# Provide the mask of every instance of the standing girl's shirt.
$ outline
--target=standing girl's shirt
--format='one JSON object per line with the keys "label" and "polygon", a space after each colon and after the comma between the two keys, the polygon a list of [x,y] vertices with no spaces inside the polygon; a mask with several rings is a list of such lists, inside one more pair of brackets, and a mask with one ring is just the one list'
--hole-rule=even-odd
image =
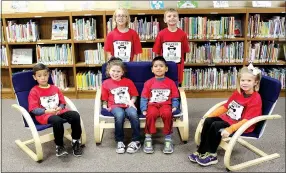
{"label": "standing girl's shirt", "polygon": [[120,58],[124,62],[134,61],[134,55],[136,55],[142,53],[142,49],[139,37],[137,33],[133,29],[129,29],[125,34],[121,32],[116,28],[108,34],[104,45],[104,50],[107,52],[111,52],[111,55]]}
{"label": "standing girl's shirt", "polygon": [[137,90],[134,84],[131,80],[127,78],[123,78],[119,81],[116,81],[110,78],[104,81],[102,85],[102,92],[101,99],[108,102],[108,107],[110,107],[112,109],[116,107],[127,108],[128,106],[127,104],[130,99],[134,96],[138,96],[139,95]]}
{"label": "standing girl's shirt", "polygon": [[[66,104],[64,97],[60,89],[53,85],[49,85],[51,86],[48,88],[42,88],[37,85],[31,89],[31,90],[28,97],[29,108],[29,112],[30,112],[38,108],[51,109],[53,109],[61,104]],[[47,120],[48,120],[49,117],[53,115],[54,114],[43,114],[39,116],[35,116],[36,120],[41,124],[48,124]],[[59,115],[69,110],[65,108],[61,110],[60,109]]]}
{"label": "standing girl's shirt", "polygon": [[160,55],[164,57],[166,61],[172,61],[176,62],[178,67],[178,71],[179,83],[182,83],[183,77],[184,63],[185,57],[185,53],[189,52],[190,50],[186,33],[178,27],[176,32],[172,32],[168,30],[170,29],[166,28],[159,32],[159,33],[157,37],[156,38],[153,48],[153,52]]}

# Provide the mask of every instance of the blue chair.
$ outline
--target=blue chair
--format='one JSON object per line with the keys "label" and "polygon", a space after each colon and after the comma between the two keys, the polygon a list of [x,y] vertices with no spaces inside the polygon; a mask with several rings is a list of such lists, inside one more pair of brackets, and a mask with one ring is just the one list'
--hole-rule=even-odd
{"label": "blue chair", "polygon": [[[34,138],[26,141],[16,140],[16,144],[34,160],[39,162],[43,160],[43,155],[42,144],[50,141],[54,140],[54,135],[51,133],[40,136],[38,132],[45,130],[53,126],[49,124],[45,125],[39,124],[33,115],[28,112],[28,96],[30,91],[37,83],[33,78],[33,71],[26,71],[24,72],[15,73],[12,77],[12,81],[16,98],[18,104],[13,104],[12,107],[19,111],[23,118],[24,126],[30,129],[33,137]],[[86,141],[86,135],[84,127],[82,120],[81,121],[82,132],[81,141],[82,145],[85,145]],[[75,106],[69,98],[65,97],[65,102],[66,100],[67,105],[70,109],[79,112]],[[72,140],[71,135],[71,128],[65,130],[64,135],[67,139]],[[27,145],[31,144],[34,143],[36,152],[32,151]],[[52,79],[50,75],[48,83],[53,84]]]}
{"label": "blue chair", "polygon": [[[101,96],[101,89],[99,88],[96,93],[94,115],[94,129],[95,143],[99,144],[102,140],[104,129],[115,128],[114,121],[110,122],[110,121],[106,122],[107,119],[113,120],[114,118],[112,114],[105,109],[102,109]],[[127,70],[126,77],[133,81],[138,91],[140,96],[145,82],[151,78],[155,76],[151,71],[151,66],[152,66],[151,62],[129,62],[125,64]],[[181,138],[182,142],[187,142],[189,137],[189,129],[188,110],[186,97],[185,92],[183,88],[179,88],[180,98],[181,102],[180,103],[180,110],[178,110],[173,113],[174,121],[173,126],[178,128]],[[165,75],[175,81],[178,86],[178,76],[177,67],[176,63],[172,62],[167,63],[169,71]],[[145,127],[145,116],[141,113],[139,103],[141,101],[137,101],[137,105],[140,122],[140,127],[143,128]],[[106,63],[102,67],[102,81],[106,80]],[[163,127],[163,123],[159,117],[156,123],[156,127]],[[131,128],[129,121],[124,123],[124,128]],[[101,122],[100,119],[104,119]]]}
{"label": "blue chair", "polygon": [[[244,124],[234,133],[230,137],[222,139],[220,146],[222,148],[226,151],[224,157],[224,164],[228,170],[235,171],[264,162],[270,160],[280,157],[278,153],[271,154],[269,155],[254,146],[241,138],[254,139],[258,139],[262,136],[265,129],[267,120],[274,119],[278,119],[282,116],[275,114],[272,115],[272,112],[275,106],[281,90],[281,85],[280,81],[267,76],[263,76],[261,80],[260,88],[259,92],[261,96],[262,100],[262,115],[254,118],[248,121]],[[230,159],[234,146],[237,142],[241,144],[261,157],[256,159],[251,160],[249,161],[234,165],[230,165]],[[203,125],[203,120],[201,120],[198,125],[196,130],[195,139],[196,144],[199,145],[201,132]],[[204,116],[205,117],[218,107],[226,103],[228,101],[223,101],[210,108]],[[254,131],[250,133],[244,133],[244,131],[254,124],[256,124]]]}

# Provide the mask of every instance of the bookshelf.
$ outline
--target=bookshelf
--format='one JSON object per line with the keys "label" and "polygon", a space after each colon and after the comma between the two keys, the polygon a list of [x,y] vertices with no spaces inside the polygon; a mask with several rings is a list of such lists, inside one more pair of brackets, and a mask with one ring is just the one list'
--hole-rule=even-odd
{"label": "bookshelf", "polygon": [[[32,68],[37,61],[36,54],[36,45],[49,46],[66,44],[71,47],[71,51],[72,63],[68,64],[52,64],[47,66],[52,70],[60,70],[66,72],[67,82],[67,89],[63,90],[64,94],[71,98],[83,99],[86,98],[95,98],[96,89],[85,89],[79,88],[79,84],[77,78],[78,74],[86,73],[89,71],[95,74],[100,70],[103,62],[96,63],[90,62],[86,65],[85,60],[85,52],[91,50],[98,50],[104,46],[104,42],[107,34],[107,22],[112,16],[114,11],[108,10],[100,11],[81,11],[59,12],[27,13],[2,14],[2,22],[4,30],[4,39],[0,44],[6,47],[8,62],[8,66],[1,66],[2,98],[14,98],[11,79],[13,73]],[[226,69],[230,67],[235,67],[239,68],[248,64],[247,60],[249,51],[249,45],[253,42],[276,42],[281,45],[286,44],[285,38],[253,38],[248,36],[249,17],[255,14],[260,14],[263,19],[272,16],[285,16],[285,8],[230,8],[218,9],[212,8],[178,9],[179,14],[179,18],[199,17],[206,17],[211,20],[220,20],[220,17],[232,17],[241,20],[241,36],[236,36],[233,38],[205,38],[201,39],[195,38],[189,38],[189,43],[193,43],[199,45],[221,43],[229,44],[237,42],[243,44],[243,55],[242,62],[216,62],[212,63],[206,62],[193,63],[189,62],[185,62],[185,68],[203,69],[216,67]],[[6,28],[8,21],[17,21],[17,24],[22,24],[31,20],[38,24],[39,32],[39,37],[36,41],[30,42],[11,42],[6,39],[8,34]],[[148,22],[153,18],[154,21],[155,17],[159,23],[159,30],[167,27],[163,20],[165,10],[145,10],[129,10],[132,23],[136,17],[137,20],[146,18]],[[205,98],[228,97],[233,91],[233,89],[224,89],[208,90],[210,89],[190,90],[186,90],[187,98]],[[33,64],[25,65],[16,65],[11,63],[13,50],[16,48],[33,48]],[[68,39],[64,40],[51,40],[52,28],[52,24],[53,20],[68,20]],[[74,25],[77,26],[82,21],[88,21],[93,21],[93,25],[96,29],[94,34],[95,38],[89,39],[79,38],[74,32]],[[261,63],[254,63],[260,67],[265,67],[274,68],[279,67],[286,68],[286,63],[285,58],[279,56],[277,62]],[[141,40],[142,48],[152,48],[154,43],[154,39],[145,39]],[[280,96],[285,97],[285,89],[282,89]],[[105,60],[105,55],[102,59]]]}

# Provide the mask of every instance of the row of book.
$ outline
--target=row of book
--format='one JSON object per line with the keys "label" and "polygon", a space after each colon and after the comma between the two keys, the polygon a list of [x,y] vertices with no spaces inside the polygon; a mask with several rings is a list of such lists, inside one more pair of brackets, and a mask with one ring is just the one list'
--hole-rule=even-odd
{"label": "row of book", "polygon": [[237,63],[241,63],[243,62],[244,44],[243,42],[233,42],[229,43],[225,42],[210,43],[199,45],[198,43],[194,42],[189,42],[190,52],[186,54],[186,57],[185,62],[188,63],[211,63],[209,64],[216,63],[232,63],[236,62]]}
{"label": "row of book", "polygon": [[[249,50],[248,57],[248,61],[260,63],[271,62],[277,62],[278,60],[280,48],[280,45],[276,43],[273,42],[275,41],[269,42],[271,41],[264,42],[266,41],[261,41],[263,42],[258,42],[249,44],[249,47],[248,52]],[[284,53],[285,55],[285,51],[284,49]],[[286,61],[286,57],[284,57],[285,59]],[[284,46],[285,48],[285,45]]]}
{"label": "row of book", "polygon": [[39,35],[38,26],[36,23],[31,20],[25,24],[17,24],[15,20],[14,22],[13,20],[11,21],[7,21],[6,31],[7,33],[7,41],[10,42],[34,42],[38,40],[39,39]]}
{"label": "row of book", "polygon": [[57,68],[53,70],[51,70],[51,75],[54,85],[61,89],[61,90],[65,90],[64,91],[68,89],[68,86],[67,75],[66,71],[58,70]]}
{"label": "row of book", "polygon": [[36,54],[37,62],[40,62],[47,65],[60,64],[73,64],[73,60],[71,52],[72,48],[72,46],[68,44],[64,44],[60,45],[55,44],[55,46],[48,46],[36,45]]}
{"label": "row of book", "polygon": [[104,49],[103,48],[101,43],[97,43],[97,50],[86,50],[84,51],[85,63],[88,64],[101,64],[105,63]]}
{"label": "row of book", "polygon": [[200,16],[196,17],[188,17],[180,18],[180,20],[178,23],[178,27],[185,31],[186,32],[189,39],[215,39],[230,38],[234,38],[238,36],[242,36],[241,24],[241,20],[236,20],[234,16],[226,17],[221,17],[220,20],[211,20],[206,17],[203,17]]}
{"label": "row of book", "polygon": [[154,53],[152,48],[142,48],[142,53],[141,55],[136,57],[135,61],[153,61],[151,60],[155,58],[155,53]]}
{"label": "row of book", "polygon": [[264,38],[285,38],[285,17],[275,16],[270,19],[263,20],[259,13],[254,15],[255,16],[250,16],[249,20],[248,31],[248,35],[246,36],[253,38],[261,37]]}
{"label": "row of book", "polygon": [[1,49],[1,66],[8,66],[8,62],[7,55],[6,47],[5,46],[1,46],[0,51]]}
{"label": "row of book", "polygon": [[[140,38],[140,40],[144,40],[155,39],[157,36],[160,30],[159,26],[159,22],[158,22],[156,17],[154,20],[152,15],[151,17],[151,21],[147,21],[147,19],[140,19],[138,20],[136,16],[134,20],[134,21],[129,23],[129,27],[137,32]],[[111,32],[115,27],[115,25],[112,21],[112,17],[111,19],[110,17],[107,23],[107,33]]]}
{"label": "row of book", "polygon": [[75,23],[73,23],[73,31],[74,39],[77,40],[93,40],[97,39],[96,19],[92,18],[87,19],[87,20],[83,18],[84,19],[75,19]]}
{"label": "row of book", "polygon": [[[210,90],[231,89],[235,89],[237,84],[237,80],[238,70],[240,70],[235,67],[230,67],[227,69],[218,68],[212,67],[214,68],[185,68],[184,70],[182,87],[186,89],[187,90]],[[262,72],[262,75],[266,75],[276,79],[280,81],[282,86],[282,89],[285,89],[285,82],[286,68],[260,68]]]}
{"label": "row of book", "polygon": [[90,71],[81,72],[77,73],[76,76],[77,86],[77,90],[95,90],[99,88],[101,86],[102,82],[102,75],[101,71],[96,72],[89,70]]}

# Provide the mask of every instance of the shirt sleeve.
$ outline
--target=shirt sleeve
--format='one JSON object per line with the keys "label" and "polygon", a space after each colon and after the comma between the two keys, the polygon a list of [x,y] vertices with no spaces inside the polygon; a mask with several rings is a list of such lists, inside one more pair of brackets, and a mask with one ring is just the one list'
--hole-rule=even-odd
{"label": "shirt sleeve", "polygon": [[106,87],[106,83],[105,81],[102,85],[101,90],[101,100],[108,101],[108,89]]}
{"label": "shirt sleeve", "polygon": [[187,53],[190,52],[189,42],[188,41],[187,35],[188,34],[184,33],[183,42],[182,40],[183,46],[183,53]]}
{"label": "shirt sleeve", "polygon": [[228,108],[228,106],[231,101],[234,100],[234,99],[238,93],[238,91],[234,91],[230,98],[228,99],[227,103],[224,104],[224,106],[227,110]]}
{"label": "shirt sleeve", "polygon": [[38,95],[36,90],[32,89],[29,94],[28,99],[28,106],[29,112],[30,112],[38,108],[41,108],[40,103],[39,104],[40,100],[39,95]]}
{"label": "shirt sleeve", "polygon": [[113,53],[113,49],[112,45],[113,47],[112,34],[111,36],[112,32],[111,32],[107,35],[104,45],[104,50],[107,52],[111,52],[112,55]]}
{"label": "shirt sleeve", "polygon": [[58,88],[59,102],[59,104],[66,104],[66,102],[64,98],[64,96],[60,89]]}
{"label": "shirt sleeve", "polygon": [[142,48],[141,44],[140,39],[137,33],[134,31],[134,38],[133,36],[134,40],[134,43],[133,41],[134,47],[134,54],[136,55],[142,53]]}
{"label": "shirt sleeve", "polygon": [[142,91],[141,96],[142,97],[149,99],[150,97],[150,85],[148,81],[144,83],[144,86]]}
{"label": "shirt sleeve", "polygon": [[171,90],[172,94],[171,98],[179,98],[179,92],[177,86],[176,86],[174,81],[171,81]]}
{"label": "shirt sleeve", "polygon": [[157,54],[162,55],[162,44],[160,31],[155,40],[155,42],[153,48],[153,52],[155,52]]}

